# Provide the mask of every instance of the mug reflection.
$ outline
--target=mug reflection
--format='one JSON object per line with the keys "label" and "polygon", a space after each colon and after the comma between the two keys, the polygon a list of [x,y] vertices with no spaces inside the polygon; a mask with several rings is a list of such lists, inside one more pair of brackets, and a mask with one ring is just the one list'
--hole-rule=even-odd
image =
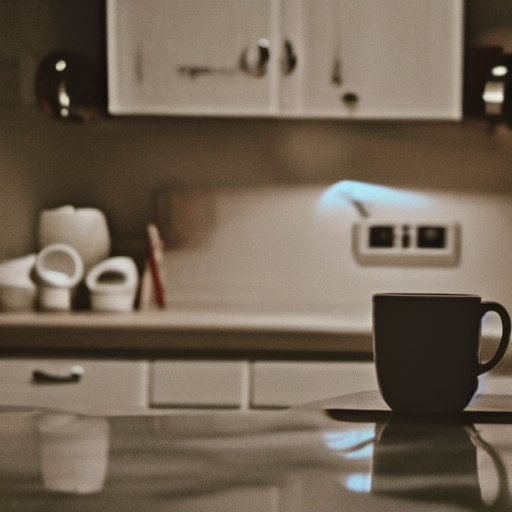
{"label": "mug reflection", "polygon": [[[482,438],[479,431],[473,424],[459,423],[452,421],[418,421],[392,416],[388,422],[376,425],[373,443],[371,473],[366,489],[362,488],[352,490],[364,490],[377,495],[414,501],[462,506],[470,510],[510,510],[512,504],[506,467],[496,449]],[[353,480],[347,480],[347,488],[357,483],[355,474]]]}

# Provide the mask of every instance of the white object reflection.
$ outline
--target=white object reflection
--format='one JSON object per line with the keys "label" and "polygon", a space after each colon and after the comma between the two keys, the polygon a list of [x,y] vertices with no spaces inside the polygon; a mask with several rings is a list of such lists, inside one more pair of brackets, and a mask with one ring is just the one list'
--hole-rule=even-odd
{"label": "white object reflection", "polygon": [[44,414],[37,419],[37,426],[40,436],[41,471],[45,490],[56,492],[78,494],[87,494],[100,492],[103,488],[107,473],[109,450],[109,424],[105,418],[82,417],[71,414]]}

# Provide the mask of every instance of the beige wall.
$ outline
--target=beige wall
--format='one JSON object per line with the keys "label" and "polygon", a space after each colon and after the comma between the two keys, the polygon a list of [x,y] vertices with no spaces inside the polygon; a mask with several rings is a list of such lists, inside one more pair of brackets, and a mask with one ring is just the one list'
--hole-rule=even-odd
{"label": "beige wall", "polygon": [[[491,134],[485,126],[466,121],[461,123],[414,123],[221,119],[179,118],[108,119],[86,125],[67,124],[47,118],[35,109],[30,97],[30,80],[17,104],[0,104],[0,259],[21,255],[35,249],[35,229],[39,208],[67,203],[97,206],[106,212],[114,238],[120,240],[142,238],[144,226],[151,216],[149,195],[156,186],[174,182],[229,186],[280,183],[330,182],[347,179],[416,187],[512,192],[512,131],[502,128]],[[55,17],[50,10],[19,10],[22,2],[34,9],[34,0],[1,0],[0,5],[0,55],[19,55],[27,70],[63,38],[54,25]],[[479,4],[474,0],[470,6],[481,22],[471,26],[470,37],[502,44],[512,39],[512,19],[482,15]],[[2,31],[9,17],[14,29],[9,32]]]}

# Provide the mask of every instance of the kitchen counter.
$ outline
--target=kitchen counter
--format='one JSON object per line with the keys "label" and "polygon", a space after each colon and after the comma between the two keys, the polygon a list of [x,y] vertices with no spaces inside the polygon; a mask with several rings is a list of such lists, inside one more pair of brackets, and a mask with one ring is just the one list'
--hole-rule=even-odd
{"label": "kitchen counter", "polygon": [[364,355],[371,357],[372,347],[371,320],[363,318],[346,318],[330,316],[274,313],[247,314],[234,312],[186,310],[168,310],[126,313],[98,313],[90,312],[54,313],[0,313],[0,353],[24,356],[29,354],[58,352],[64,354],[80,353],[120,357],[138,355],[161,357],[188,354],[207,354],[211,357],[231,355],[264,354],[277,356],[293,354],[297,357],[329,358],[333,355]]}
{"label": "kitchen counter", "polygon": [[[54,313],[40,312],[12,313],[0,313],[0,355],[16,356],[48,355],[110,357],[141,357],[160,358],[181,356],[190,357],[205,356],[209,358],[244,357],[287,358],[329,360],[333,358],[372,359],[373,349],[371,319],[360,315],[336,316],[307,314],[226,312],[209,309],[205,310],[156,310],[125,313],[99,313],[87,311]],[[498,319],[491,317],[484,321],[482,351],[484,359],[494,352],[493,344],[502,332]],[[506,359],[512,358],[510,349]]]}
{"label": "kitchen counter", "polygon": [[[457,416],[403,416],[367,406],[367,399],[352,395],[277,412],[209,412],[168,414],[156,413],[84,416],[60,411],[15,408],[0,408],[0,509],[5,510],[27,511],[65,510],[127,512],[144,510],[186,512],[195,510],[265,512],[350,510],[465,511],[484,510],[509,511],[512,505],[511,491],[512,455],[511,397],[484,397]],[[355,409],[346,409],[348,401]]]}
{"label": "kitchen counter", "polygon": [[[353,391],[377,389],[373,364],[372,335],[369,320],[352,314],[350,318],[304,315],[227,313],[218,311],[167,310],[116,314],[85,312],[0,314],[0,380],[5,391],[0,403],[9,404],[74,406],[78,403],[94,404],[106,402],[112,407],[121,399],[148,407],[220,407],[236,409],[280,408]],[[481,381],[486,392],[508,392],[512,359],[512,350],[508,350],[504,360]],[[493,355],[497,336],[502,332],[499,322],[483,323],[482,360]],[[60,386],[45,386],[34,380],[35,373],[59,380]],[[81,378],[73,381],[73,370],[78,365]]]}

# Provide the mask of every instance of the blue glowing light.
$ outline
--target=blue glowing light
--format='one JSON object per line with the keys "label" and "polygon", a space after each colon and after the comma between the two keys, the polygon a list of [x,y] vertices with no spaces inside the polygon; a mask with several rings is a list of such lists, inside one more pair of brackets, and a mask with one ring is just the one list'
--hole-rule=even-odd
{"label": "blue glowing light", "polygon": [[363,217],[369,215],[368,209],[373,205],[389,206],[401,208],[424,208],[429,206],[429,199],[420,193],[379,185],[349,180],[343,180],[327,188],[322,195],[318,203],[318,211],[325,212],[335,210],[346,205],[351,202]]}
{"label": "blue glowing light", "polygon": [[349,490],[354,492],[363,493],[369,493],[371,490],[371,473],[353,473],[348,476],[345,481],[345,487]]}
{"label": "blue glowing light", "polygon": [[373,444],[369,444],[357,450],[350,452],[345,453],[343,456],[347,459],[362,459],[371,458],[373,454]]}
{"label": "blue glowing light", "polygon": [[371,428],[366,429],[343,431],[333,431],[324,433],[324,443],[328,449],[339,452],[344,458],[355,459],[368,458],[372,456],[373,452],[373,443],[371,442],[375,436],[374,430]]}

